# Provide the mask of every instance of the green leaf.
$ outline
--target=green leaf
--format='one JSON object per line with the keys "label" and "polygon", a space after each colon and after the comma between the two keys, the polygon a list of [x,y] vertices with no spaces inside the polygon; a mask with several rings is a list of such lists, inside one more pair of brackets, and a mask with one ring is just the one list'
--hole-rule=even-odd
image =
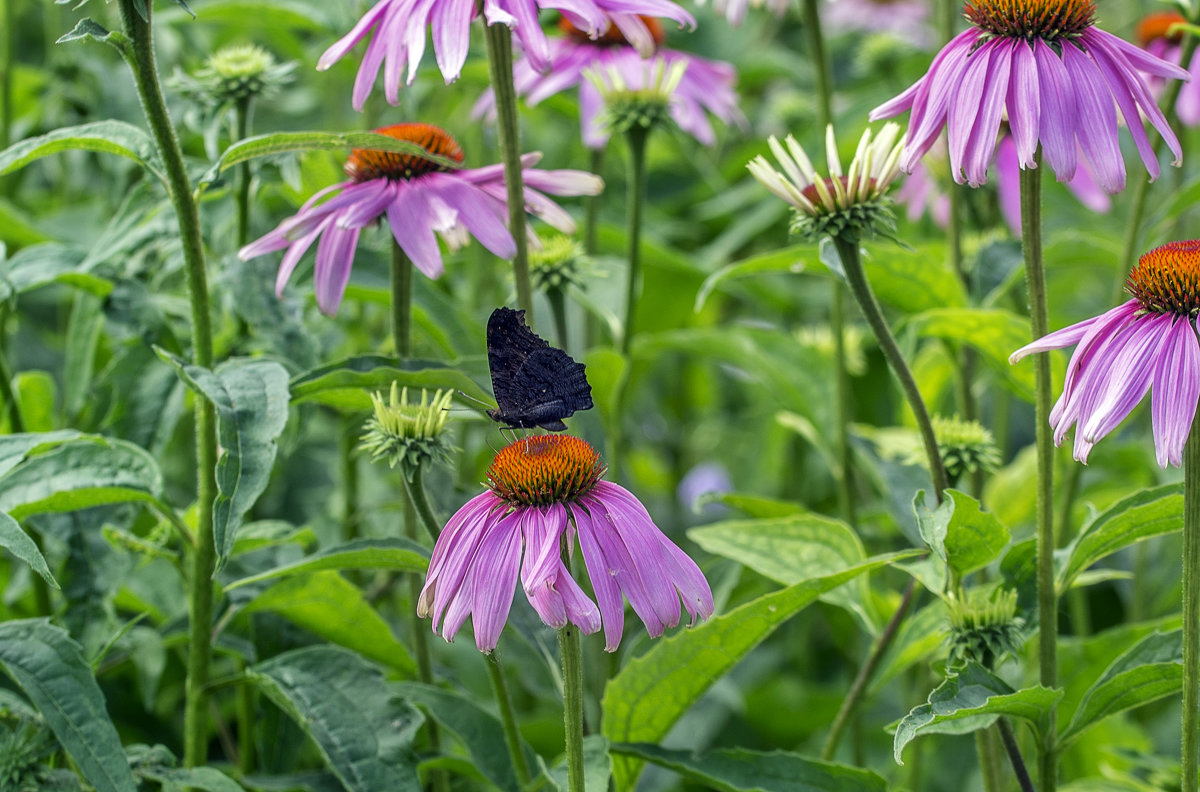
{"label": "green leaf", "polygon": [[806,758],[797,754],[781,751],[765,752],[742,749],[725,749],[708,751],[698,755],[690,751],[674,750],[651,744],[617,744],[610,747],[614,753],[637,757],[677,772],[705,788],[734,792],[754,790],[769,790],[773,792],[886,792],[887,784],[883,778],[869,770]]}
{"label": "green leaf", "polygon": [[72,30],[58,38],[55,43],[59,44],[82,40],[91,40],[112,45],[122,52],[126,51],[128,40],[123,33],[111,31],[89,18],[83,18],[77,22]]}
{"label": "green leaf", "polygon": [[85,779],[99,792],[136,792],[136,786],[115,728],[106,710],[105,701],[90,667],[84,659],[79,645],[62,629],[52,625],[45,619],[27,619],[0,623],[0,665],[22,690],[50,727]]}
{"label": "green leaf", "polygon": [[948,261],[943,243],[921,245],[913,251],[889,245],[884,255],[863,255],[863,264],[869,281],[879,300],[909,314],[938,309],[952,310],[965,307],[968,303],[961,277],[954,271]]}
{"label": "green leaf", "polygon": [[54,417],[55,405],[57,401],[57,385],[55,379],[49,372],[37,370],[26,370],[16,375],[14,382],[25,430],[29,432],[40,433],[51,431],[55,422]]}
{"label": "green leaf", "polygon": [[289,715],[316,744],[327,765],[349,792],[380,792],[384,790],[416,790],[420,788],[416,770],[417,760],[411,748],[414,731],[421,725],[420,714],[387,693],[387,684],[382,671],[354,653],[334,647],[318,646],[289,651],[247,670],[247,674],[276,705]]}
{"label": "green leaf", "polygon": [[69,419],[79,413],[83,407],[92,385],[96,352],[105,322],[104,301],[100,296],[80,290],[74,295],[71,314],[67,329],[65,359],[63,370],[64,387],[63,412]]}
{"label": "green leaf", "polygon": [[693,309],[695,313],[701,313],[710,295],[726,281],[766,273],[786,273],[797,274],[807,271],[811,271],[817,274],[828,274],[823,267],[810,269],[809,262],[816,259],[814,247],[809,244],[800,244],[787,247],[731,263],[715,271],[706,277],[697,293]]}
{"label": "green leaf", "polygon": [[244,792],[243,787],[229,777],[217,770],[209,767],[183,768],[151,767],[149,768],[139,768],[139,775],[151,780],[159,782],[162,786],[162,792],[187,792],[191,790],[203,790],[207,792]]}
{"label": "green leaf", "polygon": [[1183,519],[1183,495],[1181,482],[1140,490],[1116,503],[1090,521],[1067,547],[1067,561],[1058,573],[1057,588],[1060,592],[1067,590],[1077,575],[1101,559],[1136,542],[1156,536],[1180,531]]}
{"label": "green leaf", "polygon": [[[612,774],[612,760],[608,741],[599,735],[588,735],[583,738],[583,758],[582,765],[584,780],[584,790],[610,790]],[[553,785],[560,791],[570,789],[569,774],[565,756],[551,768],[546,768],[541,757],[537,757],[543,772],[550,778]]]}
{"label": "green leaf", "polygon": [[1032,402],[1034,390],[1034,378],[1033,367],[1029,365],[1009,365],[1008,358],[1012,352],[1029,342],[1029,320],[1012,312],[996,309],[966,308],[932,308],[912,318],[911,324],[917,333],[923,336],[943,339],[955,344],[966,344],[974,348],[986,364],[1020,397]]}
{"label": "green leaf", "polygon": [[26,563],[48,583],[56,589],[61,588],[49,569],[44,557],[33,539],[26,534],[17,521],[4,512],[0,512],[0,547],[6,550],[18,559]]}
{"label": "green leaf", "polygon": [[[752,601],[729,613],[711,618],[703,624],[656,641],[652,649],[627,664],[606,686],[602,703],[604,736],[613,742],[658,742],[702,694],[785,621],[826,593],[865,573],[916,553],[912,551],[879,556],[840,572],[804,581]],[[617,789],[631,789],[640,770],[640,762],[622,758],[613,764]]]}
{"label": "green leaf", "polygon": [[1182,688],[1183,662],[1182,629],[1165,633],[1155,633],[1148,636],[1117,658],[1085,694],[1069,725],[1060,738],[1064,746],[1075,739],[1087,728],[1112,715],[1141,706],[1169,695],[1177,694]]}
{"label": "green leaf", "polygon": [[[400,695],[426,709],[437,722],[456,735],[466,749],[475,767],[492,786],[511,792],[519,789],[499,719],[488,710],[480,707],[474,700],[460,693],[416,682],[394,683],[392,688]],[[527,759],[532,761],[534,752],[523,744]],[[481,662],[494,662],[488,658],[483,658]]]}
{"label": "green leaf", "polygon": [[154,162],[155,145],[149,135],[141,129],[123,121],[106,120],[69,127],[60,128],[44,135],[18,142],[0,152],[0,176],[14,171],[39,158],[69,150],[84,150],[113,154],[131,159],[165,182],[165,178]]}
{"label": "green leaf", "polygon": [[74,430],[58,430],[53,432],[39,433],[22,433],[7,435],[0,435],[0,477],[2,477],[24,460],[32,452],[48,449],[66,442],[85,436]]}
{"label": "green leaf", "polygon": [[217,557],[217,572],[221,569],[232,551],[237,531],[245,515],[267,486],[276,455],[277,441],[288,418],[288,374],[278,362],[255,359],[232,359],[219,366],[215,372],[186,362],[158,348],[159,357],[174,367],[185,384],[213,404],[217,412],[218,434],[221,451],[216,467],[217,496],[214,502],[213,527]]}
{"label": "green leaf", "polygon": [[224,587],[227,591],[264,580],[323,570],[356,569],[385,569],[403,572],[423,573],[428,569],[429,551],[413,541],[402,538],[363,538],[330,548],[294,562],[235,581]]}
{"label": "green leaf", "polygon": [[486,404],[494,403],[491,397],[463,372],[435,361],[408,360],[399,363],[393,358],[377,356],[366,356],[352,358],[306,372],[293,378],[290,384],[291,399],[295,402],[312,400],[345,411],[371,410],[370,390],[386,391],[393,382],[411,389],[445,389],[460,391],[470,398]]}
{"label": "green leaf", "polygon": [[[962,731],[971,731],[988,726],[999,716],[1017,717],[1029,721],[1039,733],[1043,731],[1046,717],[1062,696],[1062,691],[1038,686],[1016,691],[999,678],[976,663],[970,663],[958,674],[947,679],[929,695],[928,702],[915,708],[901,720],[894,737],[894,758],[897,764],[903,764],[901,757],[903,748],[913,739],[923,732],[936,732],[937,725],[958,721]],[[955,733],[961,733],[956,726]]]}
{"label": "green leaf", "polygon": [[[849,526],[838,520],[814,514],[801,514],[777,518],[725,521],[690,530],[687,535],[707,552],[729,558],[783,585],[792,585],[801,581],[845,569],[863,561],[866,555],[861,541]],[[870,606],[869,584],[864,576],[821,596],[822,600],[842,607],[859,617],[870,632],[875,632],[875,621]]]}
{"label": "green leaf", "polygon": [[[61,444],[51,444],[48,450],[30,455],[0,478],[0,508],[19,521],[32,514],[71,511],[99,505],[121,502],[154,502],[162,489],[161,474],[153,457],[141,447],[125,441],[94,436],[82,436]],[[4,467],[4,451],[0,443],[0,470]],[[39,437],[39,435],[19,435],[14,437]],[[61,435],[56,432],[41,436]]]}
{"label": "green leaf", "polygon": [[86,263],[87,251],[79,247],[49,242],[29,246],[19,251],[11,258],[0,264],[0,300],[7,300],[16,295],[22,294],[53,283],[62,283],[100,297],[107,296],[113,290],[113,283],[89,272],[90,265]]}
{"label": "green leaf", "polygon": [[394,637],[388,624],[368,603],[360,590],[333,571],[319,571],[309,575],[287,578],[258,594],[244,609],[248,613],[267,611],[274,612],[332,642],[356,651],[363,656],[408,674],[415,674],[416,666],[407,649]]}
{"label": "green leaf", "polygon": [[373,132],[359,132],[339,133],[315,131],[311,132],[279,132],[260,135],[244,139],[230,146],[200,181],[199,188],[203,189],[216,180],[220,174],[232,166],[258,157],[313,150],[329,150],[342,151],[354,148],[361,148],[415,155],[433,162],[450,171],[460,170],[462,164],[454,160],[431,152],[416,143]]}
{"label": "green leaf", "polygon": [[584,358],[587,378],[592,387],[592,393],[596,408],[606,427],[612,432],[616,424],[620,419],[620,399],[630,372],[629,359],[618,351],[606,348],[595,348],[587,352]]}
{"label": "green leaf", "polygon": [[1009,531],[992,515],[983,511],[978,501],[966,494],[953,489],[947,489],[945,500],[931,511],[927,505],[924,491],[918,491],[913,502],[913,509],[922,538],[936,556],[949,565],[960,577],[986,565],[995,559],[1010,541]]}

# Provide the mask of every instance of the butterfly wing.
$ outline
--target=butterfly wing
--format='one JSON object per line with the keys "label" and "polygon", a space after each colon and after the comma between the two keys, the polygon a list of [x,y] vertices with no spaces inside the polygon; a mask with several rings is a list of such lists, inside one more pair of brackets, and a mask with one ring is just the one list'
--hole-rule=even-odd
{"label": "butterfly wing", "polygon": [[535,334],[524,323],[524,312],[502,307],[495,310],[488,321],[487,342],[490,372],[498,409],[490,413],[493,419],[511,426],[524,428],[538,426],[554,431],[560,431],[566,428],[561,419],[570,416],[574,411],[592,407],[591,390],[584,372],[585,367]]}
{"label": "butterfly wing", "polygon": [[498,406],[494,419],[516,426],[511,418],[519,416],[522,411],[523,391],[521,380],[521,370],[528,357],[537,350],[550,348],[548,343],[534,334],[524,323],[524,311],[501,307],[492,312],[487,328],[487,350],[493,390]]}

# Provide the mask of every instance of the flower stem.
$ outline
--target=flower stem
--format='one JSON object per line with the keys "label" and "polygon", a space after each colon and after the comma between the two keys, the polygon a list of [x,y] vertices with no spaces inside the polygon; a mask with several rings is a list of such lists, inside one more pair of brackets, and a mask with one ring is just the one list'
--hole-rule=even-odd
{"label": "flower stem", "polygon": [[991,736],[991,728],[976,730],[974,734],[976,745],[976,749],[979,760],[984,792],[1000,792],[1004,787],[1000,780],[1000,772],[999,763]]}
{"label": "flower stem", "polygon": [[1194,421],[1185,449],[1184,464],[1184,501],[1182,595],[1183,646],[1182,785],[1181,792],[1196,792],[1200,787],[1200,433],[1196,428],[1198,422]]}
{"label": "flower stem", "polygon": [[515,714],[501,666],[493,653],[485,656],[485,663],[499,710],[506,744],[509,751],[519,788],[525,788],[531,780],[530,773],[522,745]]}
{"label": "flower stem", "polygon": [[832,123],[832,85],[830,64],[821,29],[818,7],[818,0],[802,0],[803,25],[807,35],[810,57],[815,71],[818,119],[822,131]]}
{"label": "flower stem", "polygon": [[915,581],[910,580],[901,601],[892,617],[876,641],[871,653],[860,669],[836,716],[822,750],[821,759],[827,761],[832,760],[841,737],[856,707],[863,697],[872,678],[884,654],[894,639],[901,623],[911,605],[915,595]]}
{"label": "flower stem", "polygon": [[997,720],[997,726],[1022,792],[1036,792],[1025,765],[1011,725],[1006,718],[1002,717]]}
{"label": "flower stem", "polygon": [[420,520],[431,540],[435,543],[440,534],[440,525],[429,502],[423,482],[422,470],[418,468],[414,473],[411,482],[406,476],[402,476],[407,495],[413,505]]}
{"label": "flower stem", "polygon": [[556,337],[559,347],[565,350],[568,349],[568,335],[565,298],[563,288],[551,286],[546,289],[546,296],[550,305],[556,332]]}
{"label": "flower stem", "polygon": [[526,323],[533,327],[533,312],[532,283],[527,251],[525,208],[522,171],[520,159],[520,132],[513,75],[512,34],[509,28],[502,24],[485,25],[490,75],[496,102],[499,145],[504,166],[509,216],[509,228],[516,246],[513,268],[518,307],[526,311]]}
{"label": "flower stem", "polygon": [[9,417],[10,427],[10,433],[22,433],[26,430],[20,408],[19,398],[13,385],[13,375],[7,364],[7,350],[0,350],[0,395],[5,401]]}
{"label": "flower stem", "polygon": [[[1050,368],[1048,355],[1035,356],[1035,409],[1038,479],[1037,502],[1037,561],[1040,683],[1047,688],[1057,687],[1057,609],[1053,557],[1055,547],[1053,503],[1053,447],[1049,423],[1050,403]],[[1048,333],[1048,314],[1041,233],[1041,168],[1020,170],[1020,196],[1023,252],[1033,340],[1040,338]],[[1050,710],[1042,743],[1039,747],[1039,781],[1042,792],[1054,792],[1057,780],[1056,711]]]}
{"label": "flower stem", "polygon": [[621,353],[629,355],[635,327],[635,317],[640,275],[640,242],[642,219],[642,207],[646,190],[645,150],[650,129],[634,124],[626,133],[630,156],[627,197],[628,269],[624,320],[621,343]]}
{"label": "flower stem", "polygon": [[834,345],[836,450],[838,457],[839,469],[836,476],[837,494],[840,514],[845,522],[853,528],[856,524],[856,513],[853,492],[854,487],[852,453],[849,436],[849,427],[852,398],[846,361],[845,335],[844,288],[842,283],[836,280],[832,284],[830,298],[830,325]]}
{"label": "flower stem", "polygon": [[397,355],[401,360],[411,355],[411,313],[413,266],[411,261],[393,238],[392,243],[390,272],[391,278],[391,304],[393,337]]}
{"label": "flower stem", "polygon": [[341,465],[341,481],[344,504],[343,515],[343,541],[350,541],[358,538],[360,518],[359,509],[359,480],[357,446],[361,429],[361,419],[355,416],[343,416],[339,441],[339,457]]}
{"label": "flower stem", "polygon": [[578,627],[569,623],[558,631],[560,651],[563,671],[564,699],[565,749],[568,775],[569,792],[585,792],[583,766],[583,683],[581,641]]}
{"label": "flower stem", "polygon": [[13,79],[12,75],[16,60],[15,52],[17,40],[17,30],[15,17],[16,9],[14,0],[3,0],[3,21],[5,29],[4,40],[4,60],[0,67],[0,149],[7,148],[11,141],[11,135],[13,108]]}
{"label": "flower stem", "polygon": [[[152,3],[144,4],[145,19],[140,15],[135,0],[120,0],[120,12],[129,45],[125,50],[147,121],[164,164],[170,198],[179,225],[191,313],[193,363],[209,369],[214,363],[207,277],[198,212],[179,142],[166,107],[155,60],[151,23]],[[184,764],[192,768],[206,759],[208,694],[205,688],[209,677],[213,599],[213,578],[216,556],[213,528],[213,502],[215,495],[216,432],[214,407],[206,400],[197,399],[195,414],[197,457],[197,544],[192,554],[189,587],[189,644],[185,690]]]}
{"label": "flower stem", "polygon": [[[249,239],[249,201],[251,181],[250,163],[246,161],[238,164],[234,198],[236,218],[236,250],[245,246]],[[234,143],[245,139],[249,135],[252,98],[248,96],[238,100],[234,106],[233,114],[234,122]]]}
{"label": "flower stem", "polygon": [[832,238],[841,260],[847,283],[870,326],[888,363],[900,384],[915,419],[924,444],[933,485],[938,502],[942,501],[944,491],[948,486],[948,479],[938,448],[929,413],[911,372],[907,365],[866,278],[859,254],[857,241],[839,237]]}
{"label": "flower stem", "polygon": [[[584,228],[584,242],[585,252],[589,255],[595,255],[598,248],[597,238],[601,195],[593,195],[586,198],[586,210]],[[605,150],[603,148],[590,150],[590,172],[600,177],[605,157]]]}

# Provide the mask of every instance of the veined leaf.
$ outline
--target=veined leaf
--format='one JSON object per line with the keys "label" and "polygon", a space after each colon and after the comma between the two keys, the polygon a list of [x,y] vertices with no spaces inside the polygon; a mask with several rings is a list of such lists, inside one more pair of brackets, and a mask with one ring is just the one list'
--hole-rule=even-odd
{"label": "veined leaf", "polygon": [[295,402],[313,400],[341,410],[355,411],[371,409],[369,390],[385,391],[394,382],[411,389],[446,389],[461,391],[470,398],[488,404],[493,403],[493,399],[463,372],[435,361],[403,361],[398,364],[395,359],[377,356],[366,356],[348,359],[301,374],[293,378],[290,384],[291,399]]}
{"label": "veined leaf", "polygon": [[978,501],[967,494],[948,488],[945,493],[947,497],[933,510],[926,503],[924,492],[918,492],[912,504],[922,538],[937,557],[947,564],[959,575],[965,575],[982,567],[994,560],[1009,543],[1011,533],[992,514],[983,511]]}
{"label": "veined leaf", "polygon": [[27,535],[16,520],[4,512],[0,512],[0,547],[11,553],[17,558],[27,564],[54,588],[59,589],[59,585],[50,571],[44,558],[33,539]]}
{"label": "veined leaf", "polygon": [[356,569],[386,569],[405,572],[423,573],[428,569],[429,552],[417,543],[403,538],[363,538],[332,547],[289,564],[262,572],[236,581],[225,587],[227,591],[264,580],[323,570]]}
{"label": "veined leaf", "polygon": [[132,159],[165,183],[165,179],[154,160],[155,146],[149,135],[141,129],[123,121],[105,120],[55,130],[47,134],[21,141],[0,152],[0,175],[16,170],[39,158],[69,150],[86,150],[113,154]]}

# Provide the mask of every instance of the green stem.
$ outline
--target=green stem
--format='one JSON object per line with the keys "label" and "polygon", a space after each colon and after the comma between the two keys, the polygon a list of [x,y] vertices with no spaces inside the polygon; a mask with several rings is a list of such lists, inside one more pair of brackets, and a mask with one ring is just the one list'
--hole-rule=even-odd
{"label": "green stem", "polygon": [[13,375],[8,366],[6,350],[0,350],[0,395],[5,401],[9,417],[11,433],[22,433],[26,431],[18,397],[13,386]]}
{"label": "green stem", "polygon": [[344,503],[343,520],[343,533],[345,542],[359,538],[359,478],[357,446],[361,429],[361,420],[355,415],[347,415],[343,417],[339,441],[339,457],[341,465],[341,478]]}
{"label": "green stem", "polygon": [[583,682],[581,645],[579,628],[572,624],[568,624],[558,631],[563,673],[564,699],[565,750],[568,775],[568,792],[585,792],[583,766]]}
{"label": "green stem", "polygon": [[[1037,501],[1037,560],[1040,684],[1049,688],[1057,687],[1057,608],[1053,556],[1055,547],[1053,501],[1053,448],[1049,420],[1051,390],[1049,356],[1035,356],[1035,411],[1038,478]],[[1048,333],[1048,313],[1041,233],[1041,168],[1020,170],[1020,190],[1023,252],[1030,313],[1032,339],[1037,340]],[[1039,781],[1042,792],[1054,792],[1057,781],[1056,712],[1051,709],[1039,752]]]}
{"label": "green stem", "polygon": [[391,303],[393,337],[397,356],[403,360],[411,355],[411,313],[413,270],[412,262],[393,238],[392,242],[390,271],[392,296]]}
{"label": "green stem", "polygon": [[1182,792],[1196,792],[1200,787],[1200,433],[1196,427],[1198,422],[1194,421],[1185,449],[1184,468],[1184,483],[1185,503],[1183,533],[1183,584],[1182,615],[1184,635],[1182,745]]}
{"label": "green stem", "polygon": [[[598,249],[598,233],[599,211],[601,195],[594,195],[587,198],[585,204],[584,242],[585,252],[589,255],[595,255]],[[600,177],[605,157],[605,148],[590,150],[590,172]]]}
{"label": "green stem", "polygon": [[1019,746],[1011,725],[1006,718],[1002,717],[997,720],[997,726],[1022,792],[1036,792],[1020,752]]}
{"label": "green stem", "polygon": [[[255,769],[255,741],[254,737],[255,711],[255,687],[245,679],[246,663],[239,659],[236,664],[237,674],[243,680],[236,691],[236,709],[238,752],[238,767],[243,777]],[[210,684],[209,691],[214,688]]]}
{"label": "green stem", "polygon": [[549,287],[546,291],[546,296],[550,305],[559,348],[568,349],[568,333],[566,313],[565,295],[562,287]]}
{"label": "green stem", "polygon": [[818,119],[822,132],[833,123],[832,112],[832,84],[830,64],[821,29],[818,7],[818,0],[802,0],[803,26],[806,32],[811,59],[815,73]]}
{"label": "green stem", "polygon": [[[236,237],[236,250],[246,245],[249,239],[249,204],[251,180],[250,162],[246,161],[238,165],[235,189]],[[234,107],[234,143],[245,139],[249,135],[252,98],[247,96],[237,101]]]}
{"label": "green stem", "polygon": [[423,482],[422,470],[418,467],[413,473],[413,477],[411,481],[402,476],[407,495],[414,507],[421,522],[432,541],[436,543],[440,534],[441,524],[438,520],[429,502]]}
{"label": "green stem", "polygon": [[508,27],[502,24],[486,25],[486,38],[490,75],[496,103],[499,144],[505,172],[510,231],[515,241],[516,249],[513,265],[518,307],[526,311],[526,323],[533,327],[533,290],[527,251],[525,204],[523,194],[523,179],[520,158],[520,130],[517,112],[517,100],[513,78],[512,35]]}
{"label": "green stem", "polygon": [[857,241],[835,236],[833,240],[840,257],[848,286],[868,322],[887,361],[898,381],[913,414],[923,441],[934,489],[938,502],[942,501],[944,491],[948,486],[948,479],[938,448],[929,413],[912,374],[887,323],[882,311],[870,288],[861,262]]}
{"label": "green stem", "polygon": [[494,654],[487,654],[485,658],[485,663],[499,710],[505,739],[516,776],[519,788],[525,788],[531,780],[529,768],[524,752],[513,706],[502,669]]}
{"label": "green stem", "polygon": [[626,133],[630,156],[627,196],[628,274],[626,289],[625,312],[621,343],[621,352],[628,357],[635,329],[635,318],[640,276],[640,241],[643,211],[642,207],[646,191],[645,151],[650,129],[635,124]]}
{"label": "green stem", "polygon": [[16,60],[15,52],[17,40],[17,34],[15,0],[3,0],[3,22],[5,29],[4,61],[0,66],[0,150],[10,146],[13,112],[13,72]]}
{"label": "green stem", "polygon": [[984,792],[1002,792],[1003,786],[1000,780],[999,759],[996,755],[995,747],[990,738],[991,728],[974,731],[976,749],[980,767]]}
{"label": "green stem", "polygon": [[856,512],[853,494],[854,484],[852,454],[849,435],[849,426],[852,409],[851,400],[852,396],[847,365],[845,339],[844,285],[835,279],[832,284],[830,298],[830,323],[834,346],[836,450],[838,457],[839,469],[836,475],[837,493],[840,514],[845,522],[852,527],[856,525]]}
{"label": "green stem", "polygon": [[[145,20],[139,14],[135,0],[120,0],[121,18],[129,44],[126,53],[147,121],[164,164],[170,199],[178,220],[191,310],[193,363],[207,369],[213,366],[213,351],[207,277],[198,212],[179,142],[164,101],[155,59],[151,23],[152,3],[145,3]],[[192,768],[206,759],[208,697],[206,692],[211,656],[210,642],[213,602],[213,583],[216,555],[212,526],[215,491],[216,436],[214,407],[207,400],[197,399],[195,421],[197,441],[197,545],[192,555],[189,586],[189,649],[185,689],[184,764]]]}
{"label": "green stem", "polygon": [[855,709],[866,693],[868,686],[884,655],[897,633],[899,627],[911,605],[915,595],[915,582],[910,580],[899,605],[883,631],[876,641],[871,653],[860,669],[835,718],[820,757],[826,761],[832,760],[841,737]]}

